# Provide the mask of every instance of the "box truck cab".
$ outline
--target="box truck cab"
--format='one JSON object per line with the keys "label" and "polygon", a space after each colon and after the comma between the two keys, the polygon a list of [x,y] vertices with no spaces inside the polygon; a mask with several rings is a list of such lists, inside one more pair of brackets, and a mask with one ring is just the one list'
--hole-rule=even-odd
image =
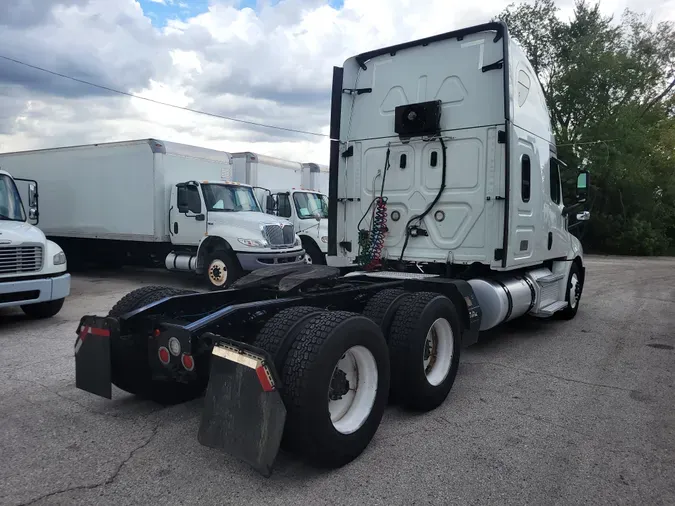
{"label": "box truck cab", "polygon": [[267,213],[273,214],[280,217],[289,219],[294,225],[303,245],[306,263],[315,264],[325,264],[328,244],[328,196],[317,191],[291,188],[292,189],[270,189],[264,200]]}
{"label": "box truck cab", "polygon": [[301,239],[307,263],[325,264],[327,249],[327,227],[328,209],[327,205],[328,173],[327,167],[322,167],[315,163],[306,163],[287,160],[252,152],[241,152],[232,154],[233,175],[235,180],[252,185],[259,201],[265,207],[265,212],[291,221]]}
{"label": "box truck cab", "polygon": [[219,288],[228,286],[245,271],[252,271],[262,267],[300,263],[305,260],[301,242],[291,222],[264,213],[250,185],[220,181],[191,181],[175,185],[172,190],[170,212],[171,242],[177,248],[166,257],[166,267],[172,270],[203,271],[212,287]]}
{"label": "box truck cab", "polygon": [[[66,298],[70,293],[70,276],[67,272],[66,258],[61,248],[54,242],[47,240],[43,232],[35,226],[39,218],[37,182],[27,180],[16,180],[7,172],[0,169],[0,308],[16,306],[20,306],[26,315],[36,318],[47,318],[56,315],[61,309]],[[26,191],[28,208],[27,213],[17,185],[17,181]]]}

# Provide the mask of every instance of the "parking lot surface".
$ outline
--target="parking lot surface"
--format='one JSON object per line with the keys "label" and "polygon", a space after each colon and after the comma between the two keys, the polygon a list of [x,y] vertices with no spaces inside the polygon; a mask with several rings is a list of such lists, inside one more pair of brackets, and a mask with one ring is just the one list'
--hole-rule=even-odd
{"label": "parking lot surface", "polygon": [[73,347],[78,319],[85,314],[105,314],[120,297],[144,284],[198,287],[195,279],[162,272],[128,271],[74,276],[72,294],[61,313],[51,320],[29,321],[18,311],[0,310],[0,455],[0,505],[51,504],[249,504],[384,504],[675,504],[675,260],[596,257],[588,259],[587,281],[578,316],[570,322],[523,321],[502,327],[462,353],[458,379],[446,402],[433,412],[416,416],[391,406],[367,452],[351,464],[333,472],[315,470],[286,455],[280,455],[272,478],[265,478],[226,455],[198,444],[197,435],[202,399],[168,408],[139,400],[114,388],[112,402],[75,389]]}

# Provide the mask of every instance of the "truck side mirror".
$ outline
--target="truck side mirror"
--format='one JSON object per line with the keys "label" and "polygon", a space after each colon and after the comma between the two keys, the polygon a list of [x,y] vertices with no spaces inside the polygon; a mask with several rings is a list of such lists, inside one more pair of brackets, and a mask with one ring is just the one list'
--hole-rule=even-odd
{"label": "truck side mirror", "polygon": [[38,191],[36,182],[31,182],[28,186],[28,221],[33,225],[37,225],[39,222],[38,197]]}
{"label": "truck side mirror", "polygon": [[269,214],[273,214],[275,209],[276,205],[274,198],[272,195],[267,195],[266,198],[266,212]]}
{"label": "truck side mirror", "polygon": [[577,200],[580,204],[586,202],[588,194],[589,175],[588,171],[584,170],[579,173],[577,180]]}

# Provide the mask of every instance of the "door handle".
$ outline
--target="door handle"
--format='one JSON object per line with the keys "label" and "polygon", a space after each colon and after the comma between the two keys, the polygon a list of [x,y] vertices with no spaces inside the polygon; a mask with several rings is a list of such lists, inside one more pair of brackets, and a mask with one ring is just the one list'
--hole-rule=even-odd
{"label": "door handle", "polygon": [[178,223],[176,222],[174,222],[174,234],[178,234]]}

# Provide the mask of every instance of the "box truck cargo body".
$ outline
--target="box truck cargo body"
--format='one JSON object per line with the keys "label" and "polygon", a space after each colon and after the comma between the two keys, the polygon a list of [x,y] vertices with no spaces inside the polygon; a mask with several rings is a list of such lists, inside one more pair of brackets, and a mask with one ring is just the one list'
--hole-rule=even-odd
{"label": "box truck cargo body", "polygon": [[[263,213],[249,186],[225,182],[232,179],[231,155],[225,152],[152,139],[1,154],[0,163],[18,176],[36,180],[40,183],[42,216],[40,225],[45,234],[64,248],[72,262],[77,260],[118,265],[125,263],[164,265],[168,268],[207,274],[207,279],[217,287],[229,286],[241,273],[265,266],[304,261],[304,252],[290,222]],[[217,263],[215,281],[209,273],[210,261]],[[210,185],[225,185],[225,192],[208,190]],[[207,202],[211,195],[225,195],[220,202]],[[215,248],[223,258],[211,258]]]}
{"label": "box truck cargo body", "polygon": [[235,180],[249,184],[256,188],[256,195],[266,213],[290,220],[301,239],[307,263],[325,264],[328,238],[328,201],[327,197],[328,185],[328,174],[326,166],[322,169],[317,163],[305,163],[286,160],[251,152],[232,153],[233,165],[233,176]]}

